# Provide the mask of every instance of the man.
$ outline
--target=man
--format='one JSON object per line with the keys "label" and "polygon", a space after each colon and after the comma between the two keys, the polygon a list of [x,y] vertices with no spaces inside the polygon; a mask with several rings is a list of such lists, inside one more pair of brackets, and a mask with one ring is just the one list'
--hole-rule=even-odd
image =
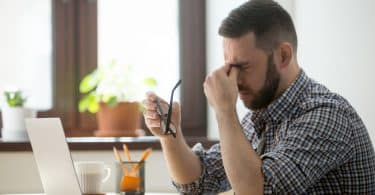
{"label": "man", "polygon": [[[211,147],[208,151],[204,151],[201,145],[196,145],[191,151],[184,140],[180,125],[180,109],[177,103],[173,104],[172,126],[177,132],[177,137],[162,135],[160,128],[160,118],[156,111],[156,95],[150,92],[144,102],[147,110],[144,114],[147,125],[154,135],[159,136],[169,172],[178,190],[183,193],[190,194],[218,193],[231,189],[237,194],[375,194],[375,154],[366,128],[356,112],[345,99],[310,79],[297,64],[297,36],[290,16],[280,5],[270,0],[254,0],[245,3],[230,13],[220,26],[219,33],[223,38],[225,64],[206,77],[204,84],[204,91],[210,106],[214,109],[219,129],[220,143]],[[235,107],[238,95],[246,107],[252,110],[239,122]],[[163,106],[167,106],[164,101]]]}

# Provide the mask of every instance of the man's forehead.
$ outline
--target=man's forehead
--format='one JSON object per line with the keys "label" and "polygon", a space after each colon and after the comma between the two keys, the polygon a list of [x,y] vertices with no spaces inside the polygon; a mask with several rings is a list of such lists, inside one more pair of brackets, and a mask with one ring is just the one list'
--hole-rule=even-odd
{"label": "man's forehead", "polygon": [[255,53],[256,51],[255,41],[255,37],[254,33],[251,32],[244,35],[240,37],[234,38],[224,37],[223,40],[224,57],[226,62],[230,62],[243,61],[242,57],[243,58],[246,58]]}
{"label": "man's forehead", "polygon": [[224,37],[223,40],[224,47],[229,46],[236,46],[252,48],[256,48],[256,40],[255,35],[253,32],[249,32],[239,37],[233,37],[235,38],[228,37]]}

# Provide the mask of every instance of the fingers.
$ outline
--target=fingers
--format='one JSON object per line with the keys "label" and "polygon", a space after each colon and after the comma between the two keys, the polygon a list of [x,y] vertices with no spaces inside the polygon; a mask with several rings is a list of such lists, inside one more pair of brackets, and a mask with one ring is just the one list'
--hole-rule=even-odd
{"label": "fingers", "polygon": [[179,111],[180,109],[180,104],[177,102],[173,102],[173,109],[175,109]]}
{"label": "fingers", "polygon": [[232,67],[230,70],[229,74],[229,78],[232,82],[233,81],[237,82],[239,71],[239,69],[235,67]]}
{"label": "fingers", "polygon": [[145,122],[148,128],[159,128],[161,127],[160,120],[153,119],[147,118],[145,118]]}
{"label": "fingers", "polygon": [[[148,92],[146,95],[146,99],[143,100],[142,103],[145,108],[145,110],[143,113],[146,125],[150,128],[160,128],[160,116],[158,112],[157,111],[157,105],[156,101],[158,97],[159,98],[156,94],[152,92]],[[168,105],[164,100],[160,99],[159,99],[161,106],[163,110],[167,110],[168,106]]]}
{"label": "fingers", "polygon": [[220,78],[223,78],[228,77],[232,69],[231,67],[227,65],[224,65],[219,68],[215,70],[210,74],[209,73],[208,77]]}
{"label": "fingers", "polygon": [[145,108],[145,110],[154,111],[156,111],[157,104],[156,103],[157,99],[159,99],[159,101],[162,107],[168,107],[168,103],[162,99],[157,96],[154,92],[147,92],[146,95],[146,99],[143,100],[142,103]]}
{"label": "fingers", "polygon": [[163,103],[168,104],[165,100],[156,95],[154,92],[150,91],[148,92],[146,92],[146,99],[151,101],[154,102],[155,102],[158,98],[160,102]]}
{"label": "fingers", "polygon": [[144,106],[146,111],[156,111],[156,108],[157,104],[153,101],[151,101],[147,99],[146,99],[142,101],[143,106]]}
{"label": "fingers", "polygon": [[143,114],[146,119],[149,119],[160,120],[160,117],[158,113],[154,111],[152,111],[148,110],[143,113],[145,114]]}
{"label": "fingers", "polygon": [[155,92],[150,91],[146,92],[146,99],[150,100],[151,101],[157,101],[155,100],[159,97],[154,93]]}
{"label": "fingers", "polygon": [[238,76],[240,71],[238,66],[235,66],[225,65],[217,69],[210,74],[206,76],[205,82],[210,82],[210,80],[214,80],[228,78],[233,82],[237,82]]}

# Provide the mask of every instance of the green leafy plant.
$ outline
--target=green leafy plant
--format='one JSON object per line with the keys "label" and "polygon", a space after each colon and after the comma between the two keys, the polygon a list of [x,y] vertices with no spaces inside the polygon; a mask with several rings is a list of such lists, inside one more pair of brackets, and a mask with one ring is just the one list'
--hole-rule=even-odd
{"label": "green leafy plant", "polygon": [[4,93],[7,102],[10,107],[23,107],[24,103],[26,102],[26,98],[24,97],[23,96],[21,91],[5,91]]}
{"label": "green leafy plant", "polygon": [[[99,111],[99,102],[105,103],[111,107],[115,106],[120,102],[133,100],[139,91],[140,85],[138,80],[135,76],[130,66],[121,66],[113,62],[107,66],[100,66],[92,72],[88,74],[81,80],[79,88],[80,93],[85,95],[80,99],[79,104],[79,111],[82,112],[88,111],[91,113],[95,113]],[[142,85],[151,87],[157,85],[157,82],[154,78],[148,77],[140,81]]]}

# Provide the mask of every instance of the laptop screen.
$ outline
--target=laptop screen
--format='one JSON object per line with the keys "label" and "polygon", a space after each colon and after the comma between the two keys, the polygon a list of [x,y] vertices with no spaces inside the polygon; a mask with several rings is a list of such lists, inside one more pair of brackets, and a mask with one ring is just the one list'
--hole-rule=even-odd
{"label": "laptop screen", "polygon": [[66,141],[65,136],[61,122],[59,118],[31,118],[25,120],[28,134],[32,148],[34,157],[37,165],[45,193],[49,195],[80,195],[81,192],[76,174],[70,152]]}

